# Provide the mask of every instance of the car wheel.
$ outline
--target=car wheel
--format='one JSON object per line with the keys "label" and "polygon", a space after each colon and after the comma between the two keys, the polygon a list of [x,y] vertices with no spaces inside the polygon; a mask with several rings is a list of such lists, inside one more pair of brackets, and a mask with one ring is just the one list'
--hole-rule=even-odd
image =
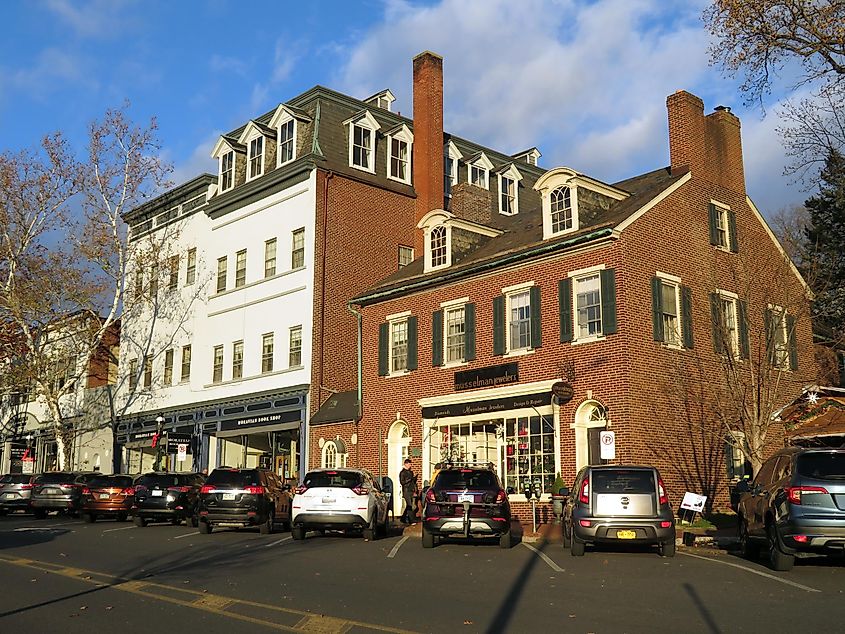
{"label": "car wheel", "polygon": [[83,513],[82,517],[84,522],[87,523],[94,523],[96,520],[96,516],[92,513]]}
{"label": "car wheel", "polygon": [[4,508],[5,509],[0,509],[0,517],[5,516],[8,514],[8,510]]}
{"label": "car wheel", "polygon": [[44,509],[35,509],[34,512],[34,517],[37,519],[42,520],[46,518],[47,516],[47,511]]}
{"label": "car wheel", "polygon": [[186,520],[186,526],[189,522],[192,527],[197,528],[200,524],[198,517],[195,515],[188,520]]}
{"label": "car wheel", "polygon": [[136,515],[133,519],[133,521],[134,525],[141,528],[146,527],[147,523],[147,522],[146,518],[139,516]]}
{"label": "car wheel", "polygon": [[740,515],[738,528],[739,536],[739,544],[742,557],[749,559],[758,559],[760,552],[759,544],[752,540],[748,533],[748,528],[746,520]]}
{"label": "car wheel", "polygon": [[291,535],[294,540],[305,540],[305,531],[304,527],[300,527],[294,526],[291,530]]}
{"label": "car wheel", "polygon": [[506,531],[508,532],[502,534],[499,539],[499,547],[505,549],[510,549],[512,545],[512,535],[510,530]]}
{"label": "car wheel", "polygon": [[669,541],[658,544],[658,553],[663,557],[670,558],[675,556],[676,549],[676,545],[675,541]]}
{"label": "car wheel", "polygon": [[570,535],[570,554],[573,556],[583,556],[585,553],[585,549],[586,543],[578,538],[573,528]]}
{"label": "car wheel", "polygon": [[767,528],[767,533],[769,548],[770,564],[772,569],[776,571],[788,571],[792,569],[795,559],[794,555],[785,553],[781,548],[780,541],[777,535],[776,528],[772,523]]}
{"label": "car wheel", "polygon": [[564,548],[570,548],[571,541],[570,536],[565,523],[562,526],[562,542]]}
{"label": "car wheel", "polygon": [[423,527],[422,532],[422,548],[434,548],[434,535]]}
{"label": "car wheel", "polygon": [[363,537],[365,541],[376,541],[378,532],[377,527],[376,516],[374,512],[370,521],[370,525],[363,530]]}
{"label": "car wheel", "polygon": [[274,527],[274,518],[275,510],[271,507],[268,512],[266,520],[260,525],[259,529],[261,534],[272,534]]}
{"label": "car wheel", "polygon": [[210,522],[204,521],[200,521],[198,526],[200,534],[209,534],[213,531],[213,527]]}
{"label": "car wheel", "polygon": [[117,514],[117,518],[116,518],[118,522],[124,522],[128,520],[128,514],[124,512],[122,512]]}

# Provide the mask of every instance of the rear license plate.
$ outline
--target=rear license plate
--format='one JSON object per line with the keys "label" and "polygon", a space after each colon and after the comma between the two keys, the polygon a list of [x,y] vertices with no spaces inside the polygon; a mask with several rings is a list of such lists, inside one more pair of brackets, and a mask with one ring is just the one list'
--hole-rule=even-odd
{"label": "rear license plate", "polygon": [[474,495],[468,494],[460,494],[462,495],[458,495],[457,501],[461,503],[466,502],[470,502],[470,503],[474,502]]}
{"label": "rear license plate", "polygon": [[153,497],[159,497],[163,495],[163,491],[159,490],[152,490],[152,492],[151,492]]}
{"label": "rear license plate", "polygon": [[225,500],[234,500],[235,498],[235,494],[233,493],[226,493],[222,494],[222,499]]}
{"label": "rear license plate", "polygon": [[42,491],[42,493],[49,495],[54,495],[60,493],[60,491],[56,489],[51,488],[47,488]]}
{"label": "rear license plate", "polygon": [[333,504],[337,501],[335,499],[329,498],[322,498],[322,500],[321,500],[323,504]]}
{"label": "rear license plate", "polygon": [[103,494],[99,494],[99,499],[109,499],[110,495],[106,493],[101,493]]}
{"label": "rear license plate", "polygon": [[618,539],[636,539],[636,531],[632,530],[618,530],[616,534]]}
{"label": "rear license plate", "polygon": [[15,497],[15,495],[10,493],[6,493],[4,494],[3,495],[3,499],[11,499]]}

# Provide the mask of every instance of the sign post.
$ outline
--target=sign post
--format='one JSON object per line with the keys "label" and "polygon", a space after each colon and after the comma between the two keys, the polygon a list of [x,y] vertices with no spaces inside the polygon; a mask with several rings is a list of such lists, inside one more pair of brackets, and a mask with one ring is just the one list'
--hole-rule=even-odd
{"label": "sign post", "polygon": [[600,458],[603,460],[616,460],[615,443],[615,432],[611,431],[600,431]]}

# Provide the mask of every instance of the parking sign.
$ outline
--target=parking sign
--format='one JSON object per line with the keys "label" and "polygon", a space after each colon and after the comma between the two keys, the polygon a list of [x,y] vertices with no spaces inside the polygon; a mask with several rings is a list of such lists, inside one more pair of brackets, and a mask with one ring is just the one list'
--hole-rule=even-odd
{"label": "parking sign", "polygon": [[600,458],[603,460],[615,460],[615,432],[611,431],[600,431]]}

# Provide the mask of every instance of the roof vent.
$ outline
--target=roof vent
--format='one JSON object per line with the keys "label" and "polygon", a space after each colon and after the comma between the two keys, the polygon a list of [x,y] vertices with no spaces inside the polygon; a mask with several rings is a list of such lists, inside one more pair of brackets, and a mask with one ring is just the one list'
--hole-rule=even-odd
{"label": "roof vent", "polygon": [[729,113],[731,112],[731,108],[727,106],[725,106],[719,105],[714,108],[714,111],[725,111]]}

